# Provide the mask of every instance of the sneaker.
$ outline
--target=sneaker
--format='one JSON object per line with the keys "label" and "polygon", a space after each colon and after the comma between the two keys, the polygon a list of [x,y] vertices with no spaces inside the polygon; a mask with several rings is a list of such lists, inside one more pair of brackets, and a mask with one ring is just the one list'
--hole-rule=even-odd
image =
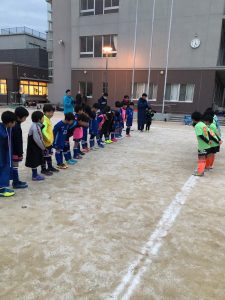
{"label": "sneaker", "polygon": [[67,165],[63,163],[64,164],[57,165],[57,168],[60,169],[67,169],[69,167]]}
{"label": "sneaker", "polygon": [[74,165],[78,162],[75,160],[68,160],[67,163],[69,165]]}
{"label": "sneaker", "polygon": [[192,175],[194,176],[203,177],[204,175],[204,173],[198,173],[196,170]]}
{"label": "sneaker", "polygon": [[106,147],[102,144],[99,144],[98,147],[103,149],[104,148]]}
{"label": "sneaker", "polygon": [[35,181],[41,181],[45,180],[45,177],[38,174],[36,177],[32,177],[32,180]]}
{"label": "sneaker", "polygon": [[88,148],[83,148],[82,151],[83,153],[87,153],[91,150]]}
{"label": "sneaker", "polygon": [[15,194],[14,190],[6,188],[2,188],[4,189],[0,189],[0,197],[11,197],[15,195]]}
{"label": "sneaker", "polygon": [[23,189],[28,188],[28,184],[25,182],[20,182],[20,181],[16,183],[13,183],[13,188],[16,189]]}
{"label": "sneaker", "polygon": [[84,156],[85,154],[85,153],[81,151],[79,154],[79,155]]}
{"label": "sneaker", "polygon": [[59,171],[59,170],[53,167],[51,167],[47,169],[49,171],[54,173],[58,173]]}
{"label": "sneaker", "polygon": [[46,176],[52,176],[53,174],[54,173],[46,169],[42,169],[44,170],[40,170],[42,171],[40,172]]}
{"label": "sneaker", "polygon": [[112,138],[111,141],[113,142],[117,142],[118,140],[116,138]]}
{"label": "sneaker", "polygon": [[105,144],[109,144],[113,143],[112,140],[105,140]]}
{"label": "sneaker", "polygon": [[97,146],[94,146],[94,149],[97,150],[99,149],[99,146],[95,145]]}

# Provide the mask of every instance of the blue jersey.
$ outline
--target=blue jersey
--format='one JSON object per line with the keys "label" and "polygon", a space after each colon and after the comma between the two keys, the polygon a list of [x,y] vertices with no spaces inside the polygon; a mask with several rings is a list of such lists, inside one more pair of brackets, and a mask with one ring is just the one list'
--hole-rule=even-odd
{"label": "blue jersey", "polygon": [[98,117],[96,113],[94,117],[93,115],[94,118],[90,120],[89,125],[89,132],[91,135],[95,135],[95,137],[98,133],[98,123],[99,125],[98,121]]}
{"label": "blue jersey", "polygon": [[132,126],[133,122],[133,118],[134,112],[132,108],[131,107],[127,107],[126,112],[127,119],[126,124],[128,126]]}
{"label": "blue jersey", "polygon": [[115,124],[115,128],[120,128],[122,123],[123,123],[122,115],[121,111],[122,112],[120,108],[116,110],[115,113],[114,120]]}
{"label": "blue jersey", "polygon": [[65,144],[66,139],[67,141],[67,136],[70,125],[66,124],[62,121],[60,121],[55,125],[53,130],[54,136],[54,144],[53,142],[54,148],[59,149],[63,149]]}

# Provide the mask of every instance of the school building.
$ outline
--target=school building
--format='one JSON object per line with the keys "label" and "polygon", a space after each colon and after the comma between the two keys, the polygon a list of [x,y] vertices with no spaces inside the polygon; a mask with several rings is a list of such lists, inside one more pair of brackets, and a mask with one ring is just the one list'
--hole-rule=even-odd
{"label": "school building", "polygon": [[32,103],[33,102],[46,102],[48,93],[48,58],[46,38],[46,34],[41,33],[26,27],[16,27],[14,28],[6,28],[0,30],[0,104],[12,104],[26,102]]}
{"label": "school building", "polygon": [[131,95],[133,99],[139,98],[143,92],[147,92],[152,106],[158,111],[177,113],[190,113],[195,110],[202,111],[206,108],[213,105],[217,110],[224,110],[225,98],[225,0],[78,0],[46,0],[48,5],[48,12],[49,26],[48,33],[49,73],[51,81],[49,88],[49,100],[55,103],[61,103],[64,91],[71,87],[74,95],[79,91],[87,96],[92,102],[97,100],[101,95],[103,91],[108,91],[111,104],[116,100],[121,100],[125,94]]}

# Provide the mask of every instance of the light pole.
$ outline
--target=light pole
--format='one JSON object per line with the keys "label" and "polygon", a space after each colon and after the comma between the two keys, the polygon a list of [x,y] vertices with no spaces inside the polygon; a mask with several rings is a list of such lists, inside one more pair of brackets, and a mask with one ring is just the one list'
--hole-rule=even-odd
{"label": "light pole", "polygon": [[107,47],[103,47],[102,50],[103,50],[103,54],[105,54],[106,58],[106,64],[105,77],[105,81],[106,87],[104,92],[107,92],[108,94],[108,60],[110,53],[111,55],[113,50],[112,47],[108,46]]}

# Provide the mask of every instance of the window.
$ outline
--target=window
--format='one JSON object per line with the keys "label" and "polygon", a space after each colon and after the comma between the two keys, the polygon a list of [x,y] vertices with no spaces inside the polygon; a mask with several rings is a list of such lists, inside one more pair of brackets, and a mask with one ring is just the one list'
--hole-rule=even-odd
{"label": "window", "polygon": [[104,3],[104,14],[111,13],[115,13],[119,12],[119,0],[105,0]]}
{"label": "window", "polygon": [[115,13],[119,12],[119,0],[80,0],[80,14],[81,16],[96,15],[104,14]]}
{"label": "window", "polygon": [[45,82],[29,81],[21,80],[20,83],[20,93],[23,94],[30,95],[43,96],[47,95],[48,91],[47,87],[47,83]]}
{"label": "window", "polygon": [[83,16],[94,15],[95,10],[94,9],[94,0],[81,0],[80,3],[80,15]]}
{"label": "window", "polygon": [[0,94],[3,95],[7,95],[7,84],[5,79],[0,79]]}
{"label": "window", "polygon": [[112,52],[113,53],[108,56],[115,57],[117,56],[117,35],[106,35],[102,36],[98,35],[100,36],[86,36],[80,37],[80,56],[81,58],[94,57],[103,57],[104,55],[102,49],[107,46],[108,47],[112,47]]}
{"label": "window", "polygon": [[79,90],[82,95],[88,97],[88,98],[92,98],[92,83],[90,82],[79,82]]}
{"label": "window", "polygon": [[165,99],[168,101],[173,101],[178,102],[176,101],[183,102],[192,102],[194,98],[194,94],[195,86],[194,84],[167,84],[166,89],[166,94]]}
{"label": "window", "polygon": [[86,57],[93,57],[94,53],[93,44],[94,46],[93,41],[93,36],[87,36],[85,37],[80,37],[80,56],[81,58]]}
{"label": "window", "polygon": [[[134,99],[137,99],[141,97],[143,93],[148,93],[148,89],[147,88],[148,84],[146,83],[135,83],[134,86]],[[149,88],[149,92],[148,99],[155,100],[157,99],[157,94],[158,86],[152,83],[150,83]]]}

